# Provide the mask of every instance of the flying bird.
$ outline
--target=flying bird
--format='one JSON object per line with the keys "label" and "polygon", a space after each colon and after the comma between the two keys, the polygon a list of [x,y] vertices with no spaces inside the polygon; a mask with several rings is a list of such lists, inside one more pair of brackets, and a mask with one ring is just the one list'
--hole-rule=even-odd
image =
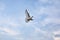
{"label": "flying bird", "polygon": [[25,12],[26,16],[25,21],[27,23],[31,20],[32,22],[33,18],[32,20],[33,16],[30,16],[26,8]]}

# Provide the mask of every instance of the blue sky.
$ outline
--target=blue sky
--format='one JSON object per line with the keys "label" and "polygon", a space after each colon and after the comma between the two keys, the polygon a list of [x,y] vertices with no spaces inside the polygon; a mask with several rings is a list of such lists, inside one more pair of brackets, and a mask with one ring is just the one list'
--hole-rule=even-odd
{"label": "blue sky", "polygon": [[[0,40],[60,40],[60,35],[59,37],[60,33],[60,0],[0,0]],[[28,22],[30,23],[26,23],[25,20],[25,9],[28,9],[28,13],[29,12],[31,16],[35,16],[32,18],[35,20]],[[55,36],[58,35],[57,37]]]}

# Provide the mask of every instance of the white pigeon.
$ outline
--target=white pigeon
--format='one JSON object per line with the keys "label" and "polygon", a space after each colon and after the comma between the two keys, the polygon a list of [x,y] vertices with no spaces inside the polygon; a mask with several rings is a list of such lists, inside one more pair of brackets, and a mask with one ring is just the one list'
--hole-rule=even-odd
{"label": "white pigeon", "polygon": [[34,20],[31,18],[34,16],[30,17],[30,16],[26,8],[25,12],[26,16],[25,21],[26,23],[30,21],[30,20]]}

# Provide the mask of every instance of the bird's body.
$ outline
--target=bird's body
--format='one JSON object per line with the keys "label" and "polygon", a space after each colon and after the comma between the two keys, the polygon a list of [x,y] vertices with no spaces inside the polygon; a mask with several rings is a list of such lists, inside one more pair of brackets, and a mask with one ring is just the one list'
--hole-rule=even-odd
{"label": "bird's body", "polygon": [[30,16],[26,8],[25,12],[26,16],[25,21],[28,22],[31,20],[33,20],[32,17],[34,16],[30,17]]}

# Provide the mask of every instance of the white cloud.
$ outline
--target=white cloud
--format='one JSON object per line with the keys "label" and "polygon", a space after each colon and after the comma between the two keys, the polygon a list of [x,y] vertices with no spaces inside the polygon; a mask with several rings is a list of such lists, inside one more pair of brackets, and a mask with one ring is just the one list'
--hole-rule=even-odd
{"label": "white cloud", "polygon": [[[59,2],[60,2],[59,0],[51,0],[51,2],[53,2],[53,5],[50,6],[48,5],[48,7],[44,7],[44,6],[38,6],[38,7],[36,7],[36,10],[34,10],[36,12],[37,15],[35,15],[37,18],[39,20],[38,17],[40,17],[40,15],[45,14],[48,16],[45,19],[43,19],[43,21],[39,21],[42,24],[42,26],[45,26],[46,24],[48,24],[48,23],[56,23],[56,24],[60,24],[60,18],[59,17],[60,17],[60,14],[59,13],[60,13],[60,9],[59,9],[60,7],[57,7],[60,6],[60,5],[57,5],[57,4],[60,4]],[[44,2],[45,1],[45,2],[48,2],[49,0],[38,0]],[[56,5],[57,5],[57,6]]]}
{"label": "white cloud", "polygon": [[[21,18],[17,20],[21,20],[17,22],[19,22],[20,23],[16,23],[16,19],[11,18],[13,19],[9,18],[2,18],[2,20],[0,20],[0,24],[5,24],[9,25],[13,27],[15,27],[20,26],[18,27],[22,26],[27,27],[31,27],[32,26],[35,30],[31,36],[31,38],[33,35],[33,39],[32,37],[31,39],[31,40],[34,39],[34,36],[37,40],[36,36],[39,37],[37,36],[41,37],[39,36],[40,34],[38,36],[38,33],[42,33],[42,35],[45,35],[38,39],[43,39],[44,37],[44,39],[49,37],[47,36],[51,37],[51,35],[47,32],[43,30],[42,30],[39,28],[37,27],[42,25],[40,25],[40,24],[35,22],[23,23],[26,21],[22,18],[24,17],[19,17]],[[47,18],[44,19],[41,23],[44,27],[46,24],[53,23],[60,24],[60,19],[55,17],[55,16],[59,14],[57,13],[60,13],[60,9],[58,9],[54,6],[49,6],[51,7],[37,7],[37,10],[33,10],[37,13],[35,14],[34,15],[38,14],[37,15],[37,16],[35,16],[35,17],[39,18],[37,17],[38,15],[40,17],[41,14],[47,14],[48,15]],[[19,34],[19,33],[15,31],[8,28],[1,28],[0,26],[0,30],[1,30],[5,31],[0,33],[3,33],[5,32],[10,35],[15,35]],[[44,3],[47,3],[49,1],[47,0],[38,0]],[[25,39],[18,37],[20,38],[16,38],[19,40],[23,40]],[[0,7],[1,9],[0,10],[4,10],[5,9]],[[34,18],[33,22],[35,20]],[[38,24],[38,26],[36,25]],[[55,1],[54,0],[54,2],[55,2]],[[37,22],[38,22],[38,21],[37,20]],[[28,40],[29,40],[29,39],[28,38]]]}
{"label": "white cloud", "polygon": [[0,25],[1,25],[5,24],[13,27],[21,26],[20,25],[18,22],[17,23],[15,18],[3,17],[1,15]]}
{"label": "white cloud", "polygon": [[51,18],[49,17],[47,18],[43,21],[40,23],[44,26],[49,23],[51,23],[60,24],[60,19],[56,18]]}
{"label": "white cloud", "polygon": [[5,8],[5,4],[1,2],[0,3],[0,11],[3,11]]}
{"label": "white cloud", "polygon": [[32,27],[36,30],[34,32],[38,33],[37,32],[45,33],[46,35],[47,32],[43,30],[42,30],[35,25],[35,26]]}
{"label": "white cloud", "polygon": [[0,27],[0,30],[4,31],[1,33],[5,33],[6,35],[6,33],[10,35],[15,35],[19,34],[19,33],[15,31],[8,28],[4,28]]}
{"label": "white cloud", "polygon": [[55,34],[53,35],[60,34],[60,31],[56,31],[52,33]]}
{"label": "white cloud", "polygon": [[46,3],[49,1],[47,0],[38,0],[39,2]]}
{"label": "white cloud", "polygon": [[60,30],[53,32],[54,36],[53,37],[54,39],[55,40],[60,40],[60,37],[56,37],[55,35],[58,35],[59,34],[60,36]]}
{"label": "white cloud", "polygon": [[[36,7],[36,11],[34,12],[39,13],[38,15],[41,15],[41,14],[48,14],[48,15],[52,15],[53,16],[57,14],[60,13],[60,7],[59,7],[60,5],[57,5],[60,4],[60,1],[59,0],[50,0],[51,2],[53,2],[53,5],[50,6],[48,5],[48,7],[47,6],[45,7],[44,6],[38,6],[38,7]],[[43,1],[43,4],[45,1],[48,2],[49,0],[39,0],[39,1]],[[39,3],[40,5],[41,3]],[[47,3],[47,4],[49,4]]]}
{"label": "white cloud", "polygon": [[60,38],[54,38],[54,40],[60,40]]}

